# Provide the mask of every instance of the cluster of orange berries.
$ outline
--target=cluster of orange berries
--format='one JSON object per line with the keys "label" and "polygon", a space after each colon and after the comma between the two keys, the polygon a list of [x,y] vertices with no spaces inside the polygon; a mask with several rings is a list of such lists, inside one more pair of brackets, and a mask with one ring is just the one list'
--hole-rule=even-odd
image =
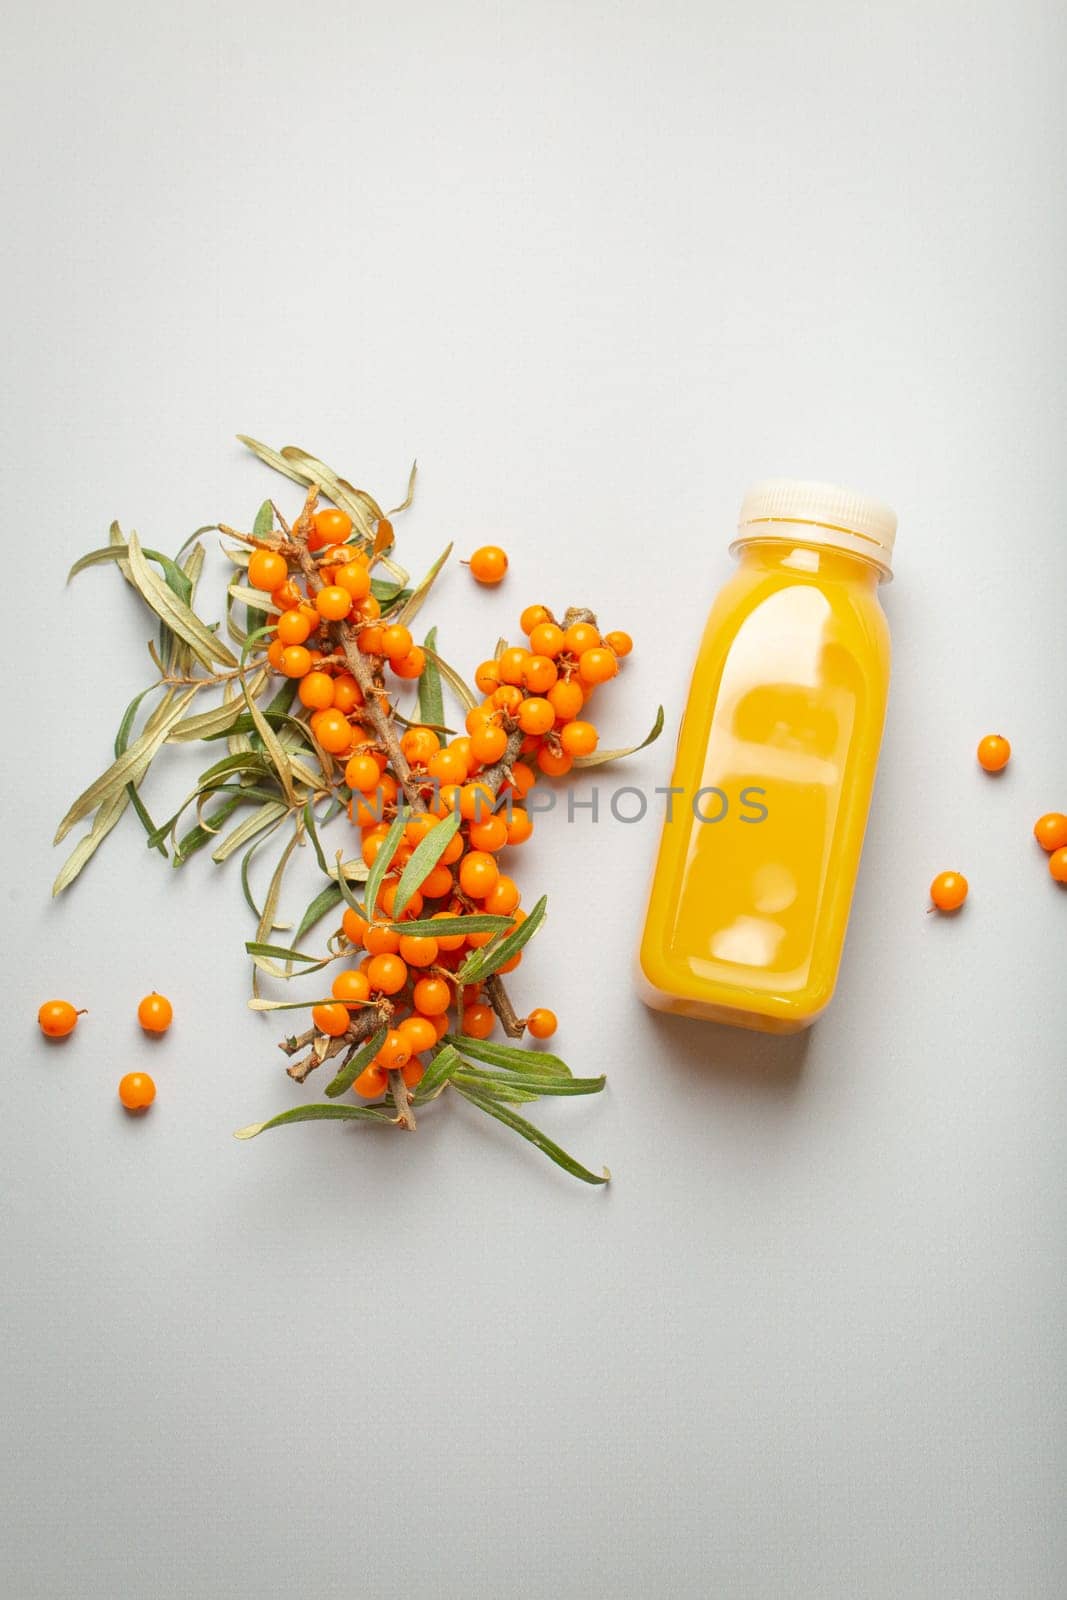
{"label": "cluster of orange berries", "polygon": [[266,654],[273,669],[298,681],[300,702],[312,712],[311,726],[321,746],[332,755],[344,754],[353,744],[353,731],[348,719],[365,701],[359,685],[350,673],[335,674],[320,669],[325,653],[315,645],[315,636],[324,624],[344,621],[354,628],[361,653],[386,660],[396,678],[417,680],[426,665],[425,652],[415,644],[408,627],[381,621],[381,604],[372,591],[369,552],[346,543],[352,532],[352,520],[342,509],[326,508],[314,513],[308,547],[317,554],[317,570],[323,586],[311,598],[294,582],[285,557],[278,552],[257,548],[249,558],[248,577],[251,587],[267,592],[279,613]]}
{"label": "cluster of orange berries", "polygon": [[[405,731],[399,743],[427,808],[410,818],[384,878],[370,920],[349,907],[342,921],[348,944],[364,953],[359,965],[337,974],[330,1001],[314,1006],[311,1019],[320,1033],[339,1038],[350,1028],[350,1010],[386,997],[395,1008],[384,1043],[352,1087],[369,1099],[383,1094],[389,1070],[399,1070],[409,1088],[420,1082],[424,1069],[421,1056],[448,1032],[448,1013],[455,1004],[463,1036],[485,1039],[497,1021],[480,984],[460,986],[455,975],[469,953],[490,943],[494,932],[448,933],[448,923],[458,916],[481,913],[510,919],[511,929],[525,921],[518,884],[500,867],[500,852],[529,840],[534,825],[522,801],[536,782],[535,766],[551,777],[567,772],[575,756],[595,751],[596,727],[578,717],[597,684],[614,676],[633,643],[625,633],[602,636],[594,625],[582,621],[562,629],[543,605],[525,610],[520,621],[530,646],[506,649],[498,660],[482,662],[475,677],[486,699],[468,713],[465,733],[445,742],[432,727],[414,726]],[[386,752],[364,737],[344,766],[351,821],[361,829],[361,857],[369,869],[386,841],[401,795]],[[437,825],[458,810],[460,825],[405,906],[400,921],[441,923],[441,932],[405,934],[392,926],[400,876],[415,850]],[[558,1023],[550,1009],[538,1008],[525,1017],[525,1029],[536,1039],[552,1036]],[[480,779],[509,753],[513,756],[499,785]],[[520,965],[521,949],[498,970],[505,975]],[[401,1007],[411,1013],[393,1023]]]}
{"label": "cluster of orange berries", "polygon": [[[38,1012],[38,1023],[41,1031],[46,1037],[54,1039],[63,1038],[72,1033],[80,1015],[86,1014],[84,1008],[78,1010],[67,1000],[51,1000],[42,1004]],[[118,1097],[128,1111],[139,1111],[147,1109],[155,1099],[156,1089],[154,1081],[147,1073],[131,1072],[122,1077],[118,1086]],[[138,1022],[146,1033],[161,1034],[167,1031],[173,1019],[173,1007],[168,998],[154,991],[139,1002],[137,1013]]]}
{"label": "cluster of orange berries", "polygon": [[[1034,837],[1047,854],[1050,875],[1058,884],[1067,884],[1067,815],[1053,812],[1044,814],[1033,825]],[[955,912],[963,905],[970,891],[966,876],[957,871],[946,871],[936,875],[930,886],[930,897],[933,908],[943,912]],[[980,739],[976,752],[978,763],[988,773],[995,774],[1004,770],[1011,757],[1011,742],[1000,734],[989,734]]]}

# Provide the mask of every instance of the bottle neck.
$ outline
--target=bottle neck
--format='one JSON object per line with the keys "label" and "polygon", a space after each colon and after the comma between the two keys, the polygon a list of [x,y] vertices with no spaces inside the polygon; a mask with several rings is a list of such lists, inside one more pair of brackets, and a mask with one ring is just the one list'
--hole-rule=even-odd
{"label": "bottle neck", "polygon": [[818,578],[824,581],[845,582],[876,589],[885,576],[875,563],[853,553],[790,537],[747,539],[734,548],[742,566],[767,571],[779,571],[799,577]]}

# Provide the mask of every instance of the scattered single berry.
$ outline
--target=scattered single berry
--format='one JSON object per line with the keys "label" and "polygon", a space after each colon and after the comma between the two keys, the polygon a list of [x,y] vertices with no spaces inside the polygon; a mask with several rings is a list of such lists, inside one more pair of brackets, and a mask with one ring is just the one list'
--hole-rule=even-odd
{"label": "scattered single berry", "polygon": [[991,773],[1001,771],[1008,763],[1011,753],[1011,746],[1009,741],[1000,734],[990,734],[981,739],[977,748],[977,760],[984,770]]}
{"label": "scattered single berry", "polygon": [[486,585],[496,585],[503,579],[508,567],[508,558],[503,548],[492,546],[484,546],[475,551],[470,558],[469,565],[472,576],[479,582]]}
{"label": "scattered single berry", "polygon": [[139,1072],[131,1072],[121,1078],[118,1088],[118,1095],[123,1106],[130,1111],[138,1111],[146,1109],[153,1103],[156,1095],[156,1087],[152,1078],[147,1074]]}
{"label": "scattered single berry", "polygon": [[1067,884],[1067,847],[1061,847],[1049,854],[1048,865],[1051,876],[1058,884]]}
{"label": "scattered single berry", "polygon": [[85,1014],[84,1009],[76,1009],[70,1002],[63,1000],[51,1000],[41,1005],[38,1012],[38,1022],[42,1033],[51,1038],[60,1038],[69,1035],[75,1027],[79,1016]]}
{"label": "scattered single berry", "polygon": [[537,1008],[528,1014],[526,1021],[526,1029],[535,1039],[547,1039],[555,1033],[558,1025],[556,1014],[548,1008]]}
{"label": "scattered single berry", "polygon": [[163,1033],[169,1028],[173,1019],[173,1007],[168,998],[154,991],[141,1000],[137,1009],[138,1020],[143,1030],[152,1033]]}
{"label": "scattered single berry", "polygon": [[933,905],[938,911],[951,912],[958,910],[967,898],[969,887],[967,879],[960,872],[946,871],[935,876],[930,886],[930,897]]}

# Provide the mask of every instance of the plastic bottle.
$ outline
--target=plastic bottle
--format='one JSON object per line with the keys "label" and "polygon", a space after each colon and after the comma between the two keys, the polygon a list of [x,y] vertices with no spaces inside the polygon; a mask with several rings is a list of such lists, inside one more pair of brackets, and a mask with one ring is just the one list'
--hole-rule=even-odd
{"label": "plastic bottle", "polygon": [[887,505],[829,484],[775,480],[758,485],[745,497],[733,551],[739,567],[713,604],[696,663],[684,716],[638,962],[641,998],[655,1008],[771,1032],[789,1033],[811,1025],[834,992],[875,776],[889,685],[890,643],[877,588],[890,576],[897,517]]}

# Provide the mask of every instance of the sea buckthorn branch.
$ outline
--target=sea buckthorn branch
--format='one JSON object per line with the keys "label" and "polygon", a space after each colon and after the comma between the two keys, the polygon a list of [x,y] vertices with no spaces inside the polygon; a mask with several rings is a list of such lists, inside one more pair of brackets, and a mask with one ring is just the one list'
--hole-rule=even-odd
{"label": "sea buckthorn branch", "polygon": [[[416,1106],[454,1092],[514,1130],[583,1182],[602,1183],[511,1108],[547,1095],[598,1092],[604,1079],[576,1079],[560,1058],[490,1038],[499,1022],[506,1040],[547,1039],[557,1028],[554,1013],[540,1006],[520,1017],[504,986],[545,914],[543,899],[525,914],[518,886],[500,866],[500,853],[529,838],[533,824],[523,800],[535,782],[629,752],[597,752],[597,732],[582,711],[598,685],[614,677],[632,645],[624,633],[602,635],[592,611],[572,607],[558,624],[546,606],[528,606],[520,621],[526,644],[501,646],[474,674],[482,702],[436,651],[436,628],[417,646],[408,627],[452,550],[446,549],[415,588],[392,558],[393,525],[375,501],[295,446],[279,452],[245,439],[261,460],[303,485],[304,502],[291,524],[273,501],[263,502],[250,533],[217,522],[237,574],[228,587],[224,628],[204,620],[192,608],[204,550],[179,551],[179,565],[112,527],[110,546],[74,564],[116,563],[160,621],[159,679],[131,703],[120,727],[114,764],[71,806],[59,836],[81,817],[93,817],[92,827],[57,880],[56,893],[75,877],[130,803],[156,849],[173,840],[175,866],[207,844],[216,863],[242,850],[241,885],[259,926],[252,942],[254,1009],[293,1008],[258,996],[259,975],[283,981],[343,960],[327,1000],[311,1003],[311,1027],[282,1041],[289,1076],[301,1083],[321,1064],[335,1063],[326,1101],[352,1090],[368,1104],[299,1106],[240,1134],[304,1120],[375,1120],[413,1131]],[[137,791],[164,743],[226,740],[174,817],[157,826]],[[273,943],[283,876],[294,847],[310,843],[326,880],[297,924],[291,947]],[[345,809],[359,836],[359,858],[330,864],[318,832]],[[248,872],[262,844],[276,836],[284,840],[263,903],[258,905]],[[344,915],[322,959],[302,948],[308,931],[338,906]],[[505,552],[487,548],[471,557],[470,573],[481,582],[498,582],[508,567]],[[466,728],[455,736],[445,723],[442,681],[465,706]],[[387,672],[419,689],[416,707],[405,715],[386,686]],[[222,703],[192,714],[188,702],[213,686]],[[159,697],[135,737],[138,706],[152,694]],[[180,833],[187,807],[195,807],[195,827]]]}

